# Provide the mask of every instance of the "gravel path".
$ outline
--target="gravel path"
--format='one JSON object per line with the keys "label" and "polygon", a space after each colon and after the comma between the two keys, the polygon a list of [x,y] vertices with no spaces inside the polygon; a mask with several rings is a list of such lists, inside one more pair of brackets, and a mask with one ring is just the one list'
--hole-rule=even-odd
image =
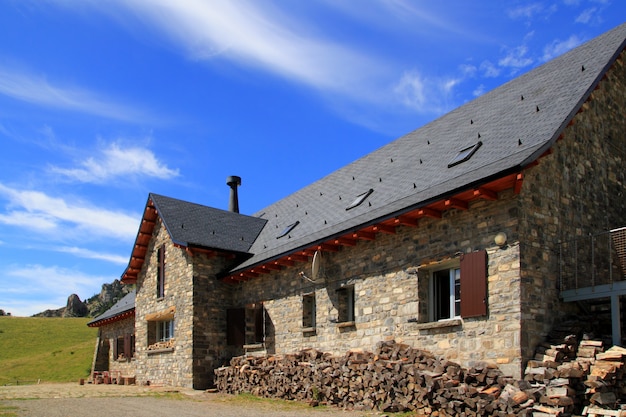
{"label": "gravel path", "polygon": [[96,417],[126,416],[141,417],[175,416],[180,417],[281,417],[299,416],[320,417],[359,417],[380,415],[373,412],[344,411],[333,407],[309,407],[301,403],[245,398],[188,389],[172,389],[153,387],[106,385],[81,385],[77,384],[48,384],[0,387],[0,416],[9,415],[36,417],[77,417],[81,416]]}

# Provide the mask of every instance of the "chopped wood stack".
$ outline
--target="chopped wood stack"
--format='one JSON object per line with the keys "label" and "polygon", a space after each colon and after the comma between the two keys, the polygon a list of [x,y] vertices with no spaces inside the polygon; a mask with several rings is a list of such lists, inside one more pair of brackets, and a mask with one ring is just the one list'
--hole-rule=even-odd
{"label": "chopped wood stack", "polygon": [[589,416],[622,415],[618,407],[621,399],[626,393],[623,370],[626,359],[626,349],[615,346],[603,352],[603,342],[599,340],[583,340],[578,344],[574,336],[567,336],[561,344],[543,344],[537,348],[534,360],[528,362],[524,378],[536,391],[537,403],[533,417],[562,416],[574,415],[577,411]]}
{"label": "chopped wood stack", "polygon": [[486,365],[465,369],[455,363],[435,356],[428,352],[393,342],[381,342],[374,353],[358,351],[353,351],[339,357],[313,350],[303,350],[296,354],[263,357],[241,356],[232,359],[229,367],[222,367],[215,371],[217,390],[229,393],[247,392],[260,396],[307,401],[313,404],[320,402],[357,410],[374,409],[390,412],[415,411],[422,414],[429,415],[436,410],[439,416],[530,416],[534,401],[524,389],[534,391],[526,381],[516,381],[503,375],[495,365]]}

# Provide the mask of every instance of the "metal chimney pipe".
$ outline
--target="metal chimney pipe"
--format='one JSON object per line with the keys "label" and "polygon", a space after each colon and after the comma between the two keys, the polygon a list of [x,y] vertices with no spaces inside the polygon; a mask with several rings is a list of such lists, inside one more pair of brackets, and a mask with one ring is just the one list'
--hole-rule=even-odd
{"label": "metal chimney pipe", "polygon": [[238,194],[237,187],[241,185],[241,178],[238,176],[230,176],[226,178],[226,183],[231,189],[230,193],[229,206],[229,211],[239,213]]}

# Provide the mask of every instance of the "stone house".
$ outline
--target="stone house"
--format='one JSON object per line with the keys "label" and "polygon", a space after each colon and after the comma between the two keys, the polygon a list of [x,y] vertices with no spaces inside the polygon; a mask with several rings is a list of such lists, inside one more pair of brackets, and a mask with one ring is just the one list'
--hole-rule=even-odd
{"label": "stone house", "polygon": [[[576,239],[607,232],[624,224],[626,180],[626,69],[624,65],[626,25],[622,25],[468,103],[250,216],[238,213],[237,196],[238,177],[229,177],[231,204],[227,211],[150,193],[130,260],[121,281],[136,284],[134,365],[138,382],[204,388],[212,384],[213,370],[242,353],[290,353],[308,347],[340,354],[350,349],[372,350],[378,341],[394,339],[442,355],[467,367],[482,361],[496,363],[504,372],[518,377],[552,327],[579,308],[571,294],[592,293],[586,287],[599,285],[618,313],[626,264],[618,262],[621,249],[606,245],[598,257],[582,247],[565,258],[563,248]],[[621,343],[619,314],[613,315],[613,339]],[[575,281],[567,280],[562,271],[580,263]]]}
{"label": "stone house", "polygon": [[98,336],[92,364],[92,375],[96,372],[113,371],[118,372],[120,376],[135,376],[134,360],[135,346],[135,291],[131,291],[105,312],[87,323],[88,327],[98,327]]}

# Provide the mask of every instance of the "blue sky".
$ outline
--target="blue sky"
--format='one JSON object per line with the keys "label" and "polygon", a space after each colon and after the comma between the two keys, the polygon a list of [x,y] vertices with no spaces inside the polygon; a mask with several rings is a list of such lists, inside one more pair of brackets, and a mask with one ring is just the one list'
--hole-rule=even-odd
{"label": "blue sky", "polygon": [[63,306],[72,292],[85,299],[100,291],[101,285],[120,277],[127,263],[149,191],[227,210],[229,190],[224,181],[228,175],[241,175],[240,211],[249,215],[350,162],[560,54],[624,22],[626,3],[621,0],[499,1],[445,1],[371,0],[367,1],[171,0],[9,0],[0,2],[0,309],[23,316]]}

